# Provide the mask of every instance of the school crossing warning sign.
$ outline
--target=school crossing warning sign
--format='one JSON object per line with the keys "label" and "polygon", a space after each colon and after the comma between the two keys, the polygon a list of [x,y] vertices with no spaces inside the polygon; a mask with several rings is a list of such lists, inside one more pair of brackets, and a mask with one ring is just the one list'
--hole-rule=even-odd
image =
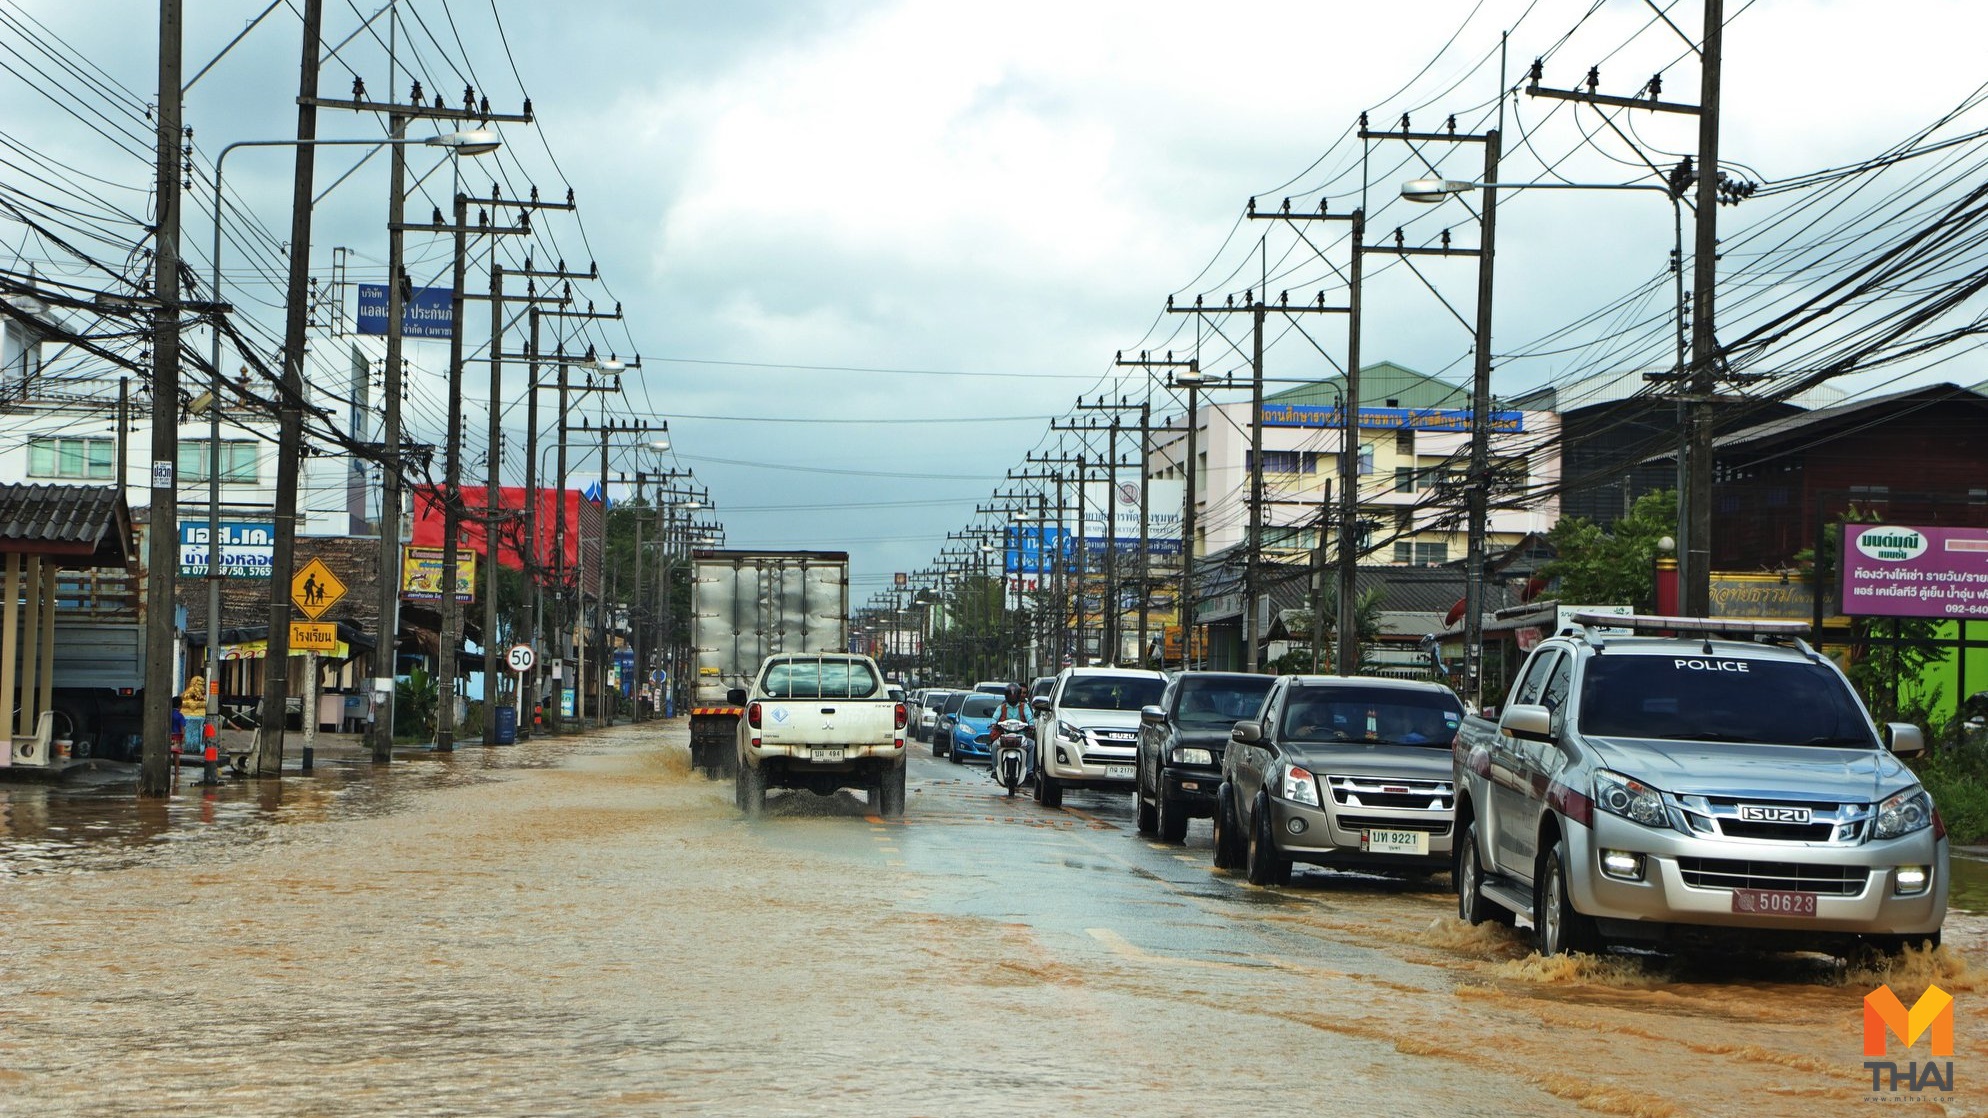
{"label": "school crossing warning sign", "polygon": [[292,576],[291,597],[294,605],[314,622],[345,596],[348,587],[320,560],[313,558]]}

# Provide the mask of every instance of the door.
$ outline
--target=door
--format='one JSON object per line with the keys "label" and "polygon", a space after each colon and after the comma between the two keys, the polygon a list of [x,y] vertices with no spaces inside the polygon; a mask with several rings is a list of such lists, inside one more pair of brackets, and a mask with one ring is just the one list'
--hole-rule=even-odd
{"label": "door", "polygon": [[1513,871],[1530,880],[1539,855],[1539,833],[1548,811],[1547,796],[1552,780],[1563,766],[1564,756],[1561,750],[1575,657],[1564,652],[1555,657],[1535,702],[1553,712],[1549,742],[1513,738],[1524,814],[1507,816],[1514,824],[1507,843],[1514,859]]}
{"label": "door", "polygon": [[[1502,723],[1492,745],[1486,788],[1491,800],[1478,819],[1484,848],[1497,872],[1531,880],[1531,859],[1528,852],[1535,843],[1525,832],[1537,826],[1537,808],[1531,803],[1532,791],[1527,747],[1537,744],[1505,732]],[[1538,704],[1552,673],[1566,659],[1562,650],[1546,646],[1534,654],[1517,686],[1512,690],[1507,707]]]}

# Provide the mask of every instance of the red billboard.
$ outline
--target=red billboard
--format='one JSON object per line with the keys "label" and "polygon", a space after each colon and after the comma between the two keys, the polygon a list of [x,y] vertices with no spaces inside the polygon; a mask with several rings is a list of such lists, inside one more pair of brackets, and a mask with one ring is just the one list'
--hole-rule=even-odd
{"label": "red billboard", "polygon": [[[559,570],[565,570],[565,581],[591,594],[599,592],[599,559],[604,523],[600,503],[586,499],[579,490],[565,489],[565,540],[563,564],[555,547],[561,491],[539,488],[533,514],[532,544],[527,546],[525,531],[526,490],[522,487],[500,487],[497,492],[499,518],[494,522],[498,564],[514,570],[529,570],[542,585],[555,585]],[[414,486],[412,547],[439,548],[445,544],[442,486]],[[486,488],[461,487],[462,509],[460,545],[485,557]]]}

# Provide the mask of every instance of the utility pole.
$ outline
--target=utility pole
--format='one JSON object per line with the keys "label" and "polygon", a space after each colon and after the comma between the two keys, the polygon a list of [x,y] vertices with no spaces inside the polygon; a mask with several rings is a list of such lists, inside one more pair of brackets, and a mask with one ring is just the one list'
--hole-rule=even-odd
{"label": "utility pole", "polygon": [[[157,302],[152,325],[152,441],[148,554],[145,694],[139,790],[144,796],[161,797],[171,794],[170,711],[177,697],[173,679],[177,567],[177,431],[179,406],[181,58],[182,18],[180,0],[160,0],[156,145],[156,169],[153,297]],[[210,641],[218,627],[209,619]]]}
{"label": "utility pole", "polygon": [[[289,623],[293,613],[288,591],[295,565],[298,482],[305,450],[302,442],[303,364],[307,338],[309,267],[313,206],[317,95],[322,0],[306,0],[304,7],[291,229],[289,241],[286,326],[278,410],[278,447],[268,621],[262,705],[254,767],[258,775],[281,776],[289,690]],[[209,619],[209,641],[218,640],[219,617]],[[306,726],[316,714],[307,710],[302,713]],[[217,682],[209,679],[210,692]]]}
{"label": "utility pole", "polygon": [[[435,751],[453,752],[455,729],[455,693],[459,647],[462,639],[463,609],[457,591],[463,509],[461,490],[462,462],[462,394],[466,280],[468,236],[530,234],[529,212],[521,214],[515,226],[492,225],[487,210],[480,211],[477,226],[468,225],[469,196],[458,192],[453,203],[453,224],[445,225],[438,210],[429,226],[407,227],[453,235],[451,320],[444,481],[441,493],[444,516],[444,532],[437,681],[438,704]],[[487,632],[484,637],[486,659],[492,655]]]}
{"label": "utility pole", "polygon": [[1464,617],[1464,694],[1473,704],[1481,705],[1483,692],[1483,601],[1490,485],[1489,442],[1492,420],[1490,344],[1492,321],[1493,270],[1500,134],[1495,128],[1480,134],[1455,133],[1453,117],[1445,132],[1413,132],[1404,114],[1399,132],[1368,132],[1363,115],[1359,137],[1423,143],[1477,143],[1483,145],[1482,209],[1478,249],[1453,248],[1444,229],[1440,248],[1405,246],[1400,228],[1396,228],[1393,246],[1369,246],[1364,250],[1403,256],[1426,255],[1476,257],[1478,261],[1477,305],[1473,333],[1470,463],[1465,484],[1467,547]]}
{"label": "utility pole", "polygon": [[[1085,621],[1086,617],[1085,599],[1089,570],[1088,541],[1088,491],[1089,471],[1100,464],[1089,457],[1089,445],[1086,439],[1081,445],[1082,453],[1074,456],[1041,454],[1028,456],[1027,461],[1038,464],[1075,467],[1077,500],[1074,591],[1072,601],[1072,627],[1074,638],[1074,663],[1078,666],[1088,666],[1086,659]],[[1052,421],[1051,430],[1080,434],[1097,431],[1095,421],[1087,425]],[[1062,479],[1059,473],[1059,518],[1061,514]]]}
{"label": "utility pole", "polygon": [[[489,381],[485,495],[483,531],[485,561],[483,631],[484,666],[483,681],[485,712],[482,729],[482,744],[493,747],[497,742],[495,711],[503,677],[507,673],[497,652],[499,570],[499,526],[504,516],[500,506],[503,383],[504,281],[508,273],[498,260],[495,240],[491,241]],[[575,207],[570,189],[565,203],[542,203],[534,186],[529,202],[502,199],[493,183],[490,199],[470,199],[471,204],[524,207],[522,217],[540,209],[574,211]],[[558,304],[571,298],[537,296],[536,280],[528,278],[525,299],[534,308],[543,299]],[[521,568],[525,567],[526,546],[520,541]],[[529,260],[522,272],[530,272]],[[473,298],[465,291],[463,299]]]}
{"label": "utility pole", "polygon": [[[1122,642],[1122,614],[1117,575],[1120,561],[1117,530],[1117,510],[1120,500],[1117,480],[1120,461],[1117,447],[1123,411],[1134,407],[1122,397],[1115,403],[1108,403],[1101,395],[1095,403],[1085,403],[1080,398],[1074,409],[1080,411],[1101,411],[1110,413],[1106,454],[1107,484],[1106,506],[1105,611],[1103,619],[1103,649],[1108,649],[1108,664],[1118,666]],[[1142,480],[1141,523],[1141,548],[1146,542],[1146,516],[1145,497],[1148,491]],[[1146,432],[1145,407],[1142,403],[1140,407],[1142,446],[1141,463],[1142,479],[1144,472],[1143,440]],[[1144,608],[1140,632],[1142,667],[1145,635]]]}
{"label": "utility pole", "polygon": [[[524,488],[520,553],[532,600],[526,612],[527,631],[520,641],[539,652],[544,573],[535,565],[540,554],[538,512],[540,501],[537,472],[539,419],[538,396],[541,388],[540,305],[546,299],[537,296],[534,285],[540,279],[562,282],[559,306],[571,304],[571,280],[598,278],[598,267],[593,265],[584,273],[566,271],[563,259],[553,270],[537,269],[528,255],[522,268],[505,270],[505,276],[527,278],[528,326],[526,350],[521,354],[505,355],[504,359],[524,361],[527,366],[527,407]],[[540,693],[535,677],[546,669],[542,654],[529,674],[520,678],[519,686],[527,689],[534,706]],[[528,736],[531,725],[525,722],[522,705],[520,711],[520,734]],[[493,338],[493,353],[499,353],[499,339]]]}
{"label": "utility pole", "polygon": [[[1206,307],[1198,295],[1192,307],[1176,306],[1170,295],[1166,309],[1168,313],[1194,314],[1247,313],[1252,317],[1250,448],[1249,529],[1246,543],[1243,602],[1244,618],[1245,670],[1252,673],[1258,671],[1260,651],[1260,609],[1258,599],[1262,589],[1261,562],[1263,519],[1263,359],[1264,327],[1268,311],[1267,298],[1258,298],[1255,289],[1246,289],[1243,305],[1238,308],[1230,295],[1222,308]],[[1317,293],[1314,303],[1291,305],[1287,292],[1281,294],[1276,310],[1285,315],[1320,313],[1348,313],[1348,307],[1326,305],[1323,290]],[[1250,199],[1250,213],[1254,215],[1254,199]]]}
{"label": "utility pole", "polygon": [[[1660,101],[1661,82],[1654,76],[1642,89],[1647,96],[1625,97],[1599,94],[1599,67],[1590,68],[1583,91],[1542,88],[1543,64],[1537,60],[1532,64],[1526,94],[1601,105],[1698,116],[1693,276],[1691,369],[1680,392],[1685,411],[1684,442],[1680,472],[1678,553],[1681,613],[1693,616],[1710,615],[1711,523],[1714,417],[1721,371],[1715,327],[1717,210],[1724,178],[1718,167],[1719,109],[1722,74],[1723,0],[1704,0],[1702,41],[1693,45],[1701,60],[1700,105]],[[1671,186],[1681,195],[1691,171],[1681,167]]]}
{"label": "utility pole", "polygon": [[[393,743],[393,682],[396,676],[401,567],[399,534],[406,462],[401,419],[404,367],[402,355],[404,304],[411,285],[404,266],[406,167],[405,144],[389,145],[388,292],[383,393],[380,536],[378,569],[376,687],[381,697],[371,738],[372,761],[390,763]],[[409,122],[417,119],[478,123],[532,123],[532,104],[527,98],[520,114],[492,113],[486,100],[476,105],[466,88],[464,108],[450,108],[437,99],[433,105],[426,104],[419,81],[412,83],[407,104],[397,103],[393,81],[399,70],[390,64],[388,98],[384,104],[365,100],[362,87],[355,83],[354,98],[341,100],[312,97],[300,99],[300,105],[369,114],[387,113],[389,139],[402,140]],[[274,587],[275,594],[287,591],[287,586]]]}
{"label": "utility pole", "polygon": [[[1251,219],[1285,221],[1303,237],[1299,222],[1348,222],[1351,249],[1348,276],[1348,334],[1346,371],[1340,403],[1341,418],[1337,489],[1339,500],[1337,543],[1336,644],[1334,663],[1336,675],[1356,675],[1360,661],[1356,591],[1360,530],[1358,495],[1359,410],[1361,365],[1361,296],[1365,230],[1364,211],[1358,208],[1345,215],[1330,214],[1323,199],[1317,213],[1293,212],[1287,197],[1277,213],[1259,213],[1252,198],[1247,213]],[[1316,575],[1318,589],[1313,602],[1313,646],[1315,655],[1324,646],[1323,571]],[[1322,559],[1333,486],[1322,486],[1318,556]]]}
{"label": "utility pole", "polygon": [[[1169,382],[1169,386],[1184,385],[1189,393],[1186,422],[1185,493],[1182,512],[1180,573],[1176,601],[1176,615],[1182,638],[1182,669],[1191,669],[1191,642],[1193,605],[1192,556],[1195,520],[1196,440],[1198,390],[1202,383],[1198,359],[1176,360],[1169,350],[1163,359],[1154,359],[1144,350],[1136,360],[1126,360],[1121,352],[1115,355],[1114,365],[1146,368],[1150,373],[1157,369],[1182,373]],[[1149,541],[1143,533],[1150,516],[1150,492],[1142,490],[1142,556],[1148,551]],[[1142,443],[1150,439],[1150,406],[1142,403]],[[1141,632],[1142,647],[1147,637],[1146,602],[1142,599]],[[1142,559],[1142,585],[1150,589],[1147,570]],[[1164,645],[1162,641],[1161,666],[1165,663]],[[1144,474],[1150,478],[1150,462]]]}

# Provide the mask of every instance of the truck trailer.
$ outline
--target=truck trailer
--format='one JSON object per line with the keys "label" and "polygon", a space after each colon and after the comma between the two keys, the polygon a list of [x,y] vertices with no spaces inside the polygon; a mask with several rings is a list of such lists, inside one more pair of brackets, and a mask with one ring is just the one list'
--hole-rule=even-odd
{"label": "truck trailer", "polygon": [[690,722],[692,763],[714,779],[734,776],[737,725],[744,709],[730,700],[730,692],[747,688],[768,656],[785,653],[848,652],[849,631],[848,555],[844,552],[717,550],[696,550],[692,554],[691,629],[693,677]]}

